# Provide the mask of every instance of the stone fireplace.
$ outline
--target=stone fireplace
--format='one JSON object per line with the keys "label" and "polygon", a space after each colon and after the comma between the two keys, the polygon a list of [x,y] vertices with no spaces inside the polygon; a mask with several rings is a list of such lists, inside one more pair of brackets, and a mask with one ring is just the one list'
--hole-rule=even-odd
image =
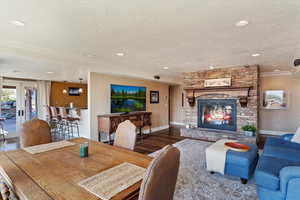
{"label": "stone fireplace", "polygon": [[[258,109],[259,101],[258,86],[259,68],[256,64],[252,66],[247,66],[227,68],[222,68],[211,70],[196,72],[184,73],[184,85],[186,100],[184,108],[185,114],[185,123],[190,124],[196,127],[214,130],[218,130],[236,132],[241,132],[241,127],[250,124],[258,127]],[[231,86],[225,87],[212,87],[208,88],[204,86],[204,81],[210,79],[219,79],[221,78],[231,78]]]}
{"label": "stone fireplace", "polygon": [[206,128],[219,130],[223,130],[236,131],[237,127],[237,105],[236,99],[199,99],[197,100],[198,108],[198,127],[201,128]]}

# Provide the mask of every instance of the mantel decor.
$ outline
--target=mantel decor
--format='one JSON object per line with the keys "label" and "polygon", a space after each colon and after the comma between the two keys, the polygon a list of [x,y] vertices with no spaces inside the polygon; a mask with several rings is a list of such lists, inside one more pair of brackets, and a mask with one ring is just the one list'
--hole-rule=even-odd
{"label": "mantel decor", "polygon": [[250,94],[250,90],[254,87],[250,86],[248,87],[217,87],[199,88],[184,88],[184,90],[188,93],[187,97],[189,105],[193,107],[194,106],[196,101],[195,102],[196,97],[195,96],[195,92],[206,94],[211,93],[219,94],[230,91],[231,92],[237,92],[240,104],[241,104],[241,107],[247,107],[249,94]]}
{"label": "mantel decor", "polygon": [[231,85],[231,78],[220,78],[218,79],[210,79],[204,80],[204,87],[230,87]]}

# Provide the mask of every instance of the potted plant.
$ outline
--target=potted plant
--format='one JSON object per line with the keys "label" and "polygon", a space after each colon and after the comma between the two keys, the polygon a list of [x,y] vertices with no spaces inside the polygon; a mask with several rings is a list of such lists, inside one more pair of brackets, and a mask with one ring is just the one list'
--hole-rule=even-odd
{"label": "potted plant", "polygon": [[257,130],[257,128],[253,125],[246,125],[241,128],[245,133],[246,136],[254,136]]}

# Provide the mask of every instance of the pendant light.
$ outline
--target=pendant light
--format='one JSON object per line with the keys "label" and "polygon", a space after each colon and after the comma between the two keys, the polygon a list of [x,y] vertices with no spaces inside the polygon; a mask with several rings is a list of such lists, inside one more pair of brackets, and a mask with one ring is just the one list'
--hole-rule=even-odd
{"label": "pendant light", "polygon": [[64,81],[64,89],[62,91],[63,94],[67,94],[67,88],[66,90],[65,85],[67,81]]}
{"label": "pendant light", "polygon": [[[79,93],[83,93],[83,88],[81,86],[78,91]],[[84,79],[80,78],[79,77],[80,84],[82,84],[82,80]]]}

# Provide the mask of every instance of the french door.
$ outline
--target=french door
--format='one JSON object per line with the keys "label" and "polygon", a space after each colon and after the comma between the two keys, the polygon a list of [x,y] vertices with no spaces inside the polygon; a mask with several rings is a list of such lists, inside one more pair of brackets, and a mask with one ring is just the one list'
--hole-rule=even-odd
{"label": "french door", "polygon": [[1,95],[1,118],[6,119],[2,123],[5,131],[8,137],[18,137],[20,132],[21,126],[24,122],[33,118],[37,117],[37,89],[36,82],[26,81],[22,81],[4,80],[3,83]]}

